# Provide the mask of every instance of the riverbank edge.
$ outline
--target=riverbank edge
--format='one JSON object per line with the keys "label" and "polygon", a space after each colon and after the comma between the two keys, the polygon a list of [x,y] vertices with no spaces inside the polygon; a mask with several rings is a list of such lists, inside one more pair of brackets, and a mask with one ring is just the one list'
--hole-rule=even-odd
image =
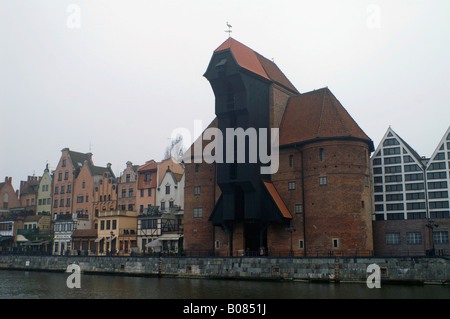
{"label": "riverbank edge", "polygon": [[291,258],[281,257],[121,257],[91,256],[40,256],[4,255],[0,258],[0,270],[14,270],[60,272],[67,272],[67,267],[72,264],[78,265],[84,274],[181,278],[202,279],[237,280],[268,281],[295,281],[329,283],[366,283],[372,272],[368,270],[368,266],[374,264],[379,266],[381,283],[388,284],[415,285],[435,284],[450,285],[450,259],[443,257],[298,257]]}

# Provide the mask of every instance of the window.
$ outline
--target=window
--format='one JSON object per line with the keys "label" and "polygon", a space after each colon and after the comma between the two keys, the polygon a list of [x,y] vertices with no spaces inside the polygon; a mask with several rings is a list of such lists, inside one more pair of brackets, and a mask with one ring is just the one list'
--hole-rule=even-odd
{"label": "window", "polygon": [[70,193],[71,191],[71,185],[67,185],[67,193]]}
{"label": "window", "polygon": [[106,223],[106,230],[110,230],[111,228],[111,220],[107,220]]}
{"label": "window", "polygon": [[304,249],[304,240],[302,239],[301,238],[298,242],[298,248],[300,249]]}
{"label": "window", "polygon": [[447,178],[446,172],[435,172],[433,173],[427,173],[427,178],[430,179],[443,179]]}
{"label": "window", "polygon": [[151,197],[152,196],[152,192],[150,187],[148,190],[148,197]]}
{"label": "window", "polygon": [[384,151],[384,155],[389,155],[400,154],[400,147],[396,147],[392,148],[386,148],[382,151]]}
{"label": "window", "polygon": [[167,185],[165,188],[165,194],[170,194],[170,185]]}
{"label": "window", "polygon": [[319,153],[319,157],[321,162],[325,161],[325,156],[324,149],[322,148],[320,148]]}
{"label": "window", "polygon": [[425,193],[423,192],[419,192],[421,193],[408,193],[406,194],[406,198],[407,200],[411,200],[424,199],[425,197]]}
{"label": "window", "polygon": [[200,195],[201,187],[202,186],[195,186],[194,189],[194,195]]}
{"label": "window", "polygon": [[402,180],[402,175],[393,175],[389,176],[385,176],[385,181],[386,183],[397,182],[401,182]]}
{"label": "window", "polygon": [[131,177],[130,174],[126,174],[126,183],[129,183],[131,181]]}
{"label": "window", "polygon": [[289,157],[289,166],[292,167],[294,166],[294,157],[295,156],[291,155]]}
{"label": "window", "polygon": [[77,199],[77,203],[83,203],[84,197],[82,196],[78,196]]}
{"label": "window", "polygon": [[62,172],[58,173],[58,181],[61,181],[62,179]]}
{"label": "window", "polygon": [[433,242],[436,244],[448,244],[449,242],[449,240],[448,231],[433,231]]}
{"label": "window", "polygon": [[82,183],[82,188],[84,189],[86,185],[84,180]]}
{"label": "window", "polygon": [[152,173],[146,173],[144,177],[144,181],[146,182],[150,182],[152,181],[151,174]]}
{"label": "window", "polygon": [[117,220],[112,220],[112,229],[115,230],[117,226]]}
{"label": "window", "polygon": [[134,189],[133,188],[129,188],[128,192],[129,190],[129,197],[134,197]]}
{"label": "window", "polygon": [[199,171],[199,164],[196,164],[195,167],[195,172],[198,173]]}
{"label": "window", "polygon": [[220,247],[220,242],[221,241],[217,240],[215,242],[215,249],[219,249]]}
{"label": "window", "polygon": [[289,182],[288,185],[288,190],[294,190],[296,189],[296,185],[295,182]]}
{"label": "window", "polygon": [[388,164],[386,165],[392,164],[396,164],[401,163],[401,158],[400,156],[396,156],[394,157],[384,158],[384,164]]}
{"label": "window", "polygon": [[429,197],[430,199],[439,198],[448,198],[448,191],[436,191],[434,192],[429,192]]}
{"label": "window", "polygon": [[63,159],[62,163],[62,167],[66,167],[66,159]]}
{"label": "window", "polygon": [[122,190],[122,198],[126,198],[126,190],[124,187]]}
{"label": "window", "polygon": [[431,202],[429,203],[429,207],[430,209],[441,208],[449,208],[449,202],[447,201],[439,201],[437,202]]}
{"label": "window", "polygon": [[338,248],[339,246],[339,240],[335,238],[333,239],[332,240],[332,247],[334,248]]}
{"label": "window", "polygon": [[321,177],[319,177],[319,184],[320,186],[327,185],[327,177],[325,176]]}
{"label": "window", "polygon": [[105,228],[105,222],[103,219],[100,223],[100,230],[104,230]]}
{"label": "window", "polygon": [[303,212],[303,205],[301,204],[296,204],[295,207],[295,213],[299,214]]}
{"label": "window", "polygon": [[387,194],[386,197],[386,201],[402,201],[403,199],[403,194]]}
{"label": "window", "polygon": [[383,142],[383,146],[399,145],[401,144],[396,140],[398,139],[392,138],[388,139],[387,139]]}
{"label": "window", "polygon": [[407,232],[407,244],[421,244],[422,242],[422,236],[420,232]]}
{"label": "window", "polygon": [[402,171],[401,166],[387,166],[389,167],[385,167],[385,172],[386,174],[395,173],[401,173]]}
{"label": "window", "polygon": [[399,245],[400,243],[400,234],[398,233],[386,233],[386,244],[389,245]]}
{"label": "window", "polygon": [[194,216],[192,217],[197,218],[201,218],[202,216],[202,208],[194,208]]}
{"label": "window", "polygon": [[386,204],[386,207],[387,211],[391,211],[402,210],[404,209],[404,205],[403,203],[399,203],[397,204]]}
{"label": "window", "polygon": [[161,202],[160,208],[162,209],[160,210],[165,210],[165,202]]}
{"label": "window", "polygon": [[69,174],[69,172],[65,172],[64,176],[64,180],[68,180]]}

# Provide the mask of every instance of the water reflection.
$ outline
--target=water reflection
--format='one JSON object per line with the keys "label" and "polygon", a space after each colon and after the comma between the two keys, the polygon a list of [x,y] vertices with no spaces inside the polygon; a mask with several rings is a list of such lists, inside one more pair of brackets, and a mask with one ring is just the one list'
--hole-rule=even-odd
{"label": "water reflection", "polygon": [[69,273],[32,272],[0,270],[0,299],[31,299],[38,298],[55,299],[168,299],[323,299],[371,298],[402,299],[426,298],[439,299],[450,299],[450,285],[436,285],[412,286],[384,285],[379,289],[370,289],[363,283],[344,283],[338,284],[298,282],[285,282],[222,280],[170,278],[137,277],[95,275],[81,274],[81,288],[68,289],[66,283]]}

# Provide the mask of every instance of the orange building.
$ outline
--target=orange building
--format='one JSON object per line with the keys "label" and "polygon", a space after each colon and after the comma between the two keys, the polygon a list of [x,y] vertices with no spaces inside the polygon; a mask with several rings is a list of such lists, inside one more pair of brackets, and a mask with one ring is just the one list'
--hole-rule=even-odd
{"label": "orange building", "polygon": [[143,212],[146,207],[155,206],[156,200],[156,188],[158,184],[157,177],[157,172],[158,164],[153,160],[151,160],[140,166],[137,170],[137,189],[136,204],[139,214]]}
{"label": "orange building", "polygon": [[64,148],[62,151],[61,157],[57,166],[53,173],[53,197],[52,220],[55,220],[55,215],[59,215],[72,214],[73,210],[73,191],[75,179],[77,178],[86,160],[91,165],[93,165],[91,153],[83,153],[72,151],[68,148]]}
{"label": "orange building", "polygon": [[[94,209],[94,189],[100,186],[101,182],[103,185],[103,178],[107,181],[115,179],[114,175],[111,169],[111,164],[109,164],[105,167],[94,166],[91,161],[85,160],[77,177],[74,182],[73,193],[73,212],[79,214],[91,216],[90,220],[93,222],[93,227],[95,230],[96,221]],[[112,191],[112,184],[110,189]]]}
{"label": "orange building", "polygon": [[93,205],[94,213],[95,217],[97,218],[100,211],[111,211],[117,209],[118,187],[116,179],[110,171],[105,171],[95,186],[94,191]]}

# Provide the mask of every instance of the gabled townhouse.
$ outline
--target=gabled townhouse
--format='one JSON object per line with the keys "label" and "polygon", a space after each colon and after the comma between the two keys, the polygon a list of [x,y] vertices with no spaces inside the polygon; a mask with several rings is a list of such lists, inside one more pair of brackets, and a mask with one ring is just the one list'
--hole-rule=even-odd
{"label": "gabled townhouse", "polygon": [[8,250],[12,250],[14,246],[16,241],[17,229],[22,226],[15,216],[15,212],[23,212],[24,210],[20,203],[19,196],[19,190],[15,191],[12,182],[12,177],[5,177],[4,182],[0,183],[0,249],[3,251]]}
{"label": "gabled townhouse", "polygon": [[21,181],[20,186],[20,194],[19,198],[21,202],[22,207],[24,207],[26,212],[29,212],[33,214],[36,214],[37,197],[38,193],[39,185],[40,181],[38,176],[28,176],[27,181]]}
{"label": "gabled townhouse", "polygon": [[14,190],[14,188],[12,184],[12,177],[5,177],[5,178],[4,182],[0,183],[0,204],[1,204],[0,208],[0,212],[7,212],[12,209],[16,209],[22,207],[21,203],[19,199],[19,190]]}
{"label": "gabled townhouse", "polygon": [[110,211],[117,210],[118,189],[117,180],[110,169],[108,165],[108,169],[104,171],[102,177],[97,180],[94,187],[93,201],[94,217],[96,220],[100,211]]}
{"label": "gabled townhouse", "polygon": [[[136,198],[142,194],[138,192],[137,183],[138,178],[137,171],[140,165],[134,165],[129,160],[126,164],[126,167],[118,179],[118,194],[117,192],[118,200],[118,210],[138,211],[137,210]],[[142,192],[143,197],[145,197],[145,189]],[[148,196],[148,190],[147,193]]]}
{"label": "gabled townhouse", "polygon": [[37,215],[45,214],[51,216],[52,202],[52,178],[47,164],[42,176],[40,177],[37,195],[37,200],[36,211]]}
{"label": "gabled townhouse", "polygon": [[76,179],[75,178],[73,189],[73,212],[78,214],[89,215],[92,223],[92,228],[96,230],[96,221],[94,209],[94,189],[100,185],[105,177],[108,182],[109,178],[114,179],[114,175],[111,169],[111,164],[108,164],[107,167],[101,167],[93,165],[92,161],[85,160]]}
{"label": "gabled townhouse", "polygon": [[73,195],[73,191],[75,180],[78,176],[85,162],[86,161],[92,165],[93,165],[92,158],[92,153],[82,153],[73,151],[68,148],[64,148],[62,151],[61,157],[56,168],[53,172],[53,188],[52,197],[53,201],[52,206],[52,220],[55,220],[55,216],[65,215],[66,214],[70,216],[74,211],[73,206],[74,199]]}
{"label": "gabled townhouse", "polygon": [[[156,205],[156,189],[158,185],[157,173],[158,165],[154,160],[148,161],[137,169],[137,186],[136,205],[139,213],[143,212],[145,208],[148,208]],[[132,194],[128,194],[128,198],[134,196],[134,189]],[[124,192],[123,188],[121,192]]]}

